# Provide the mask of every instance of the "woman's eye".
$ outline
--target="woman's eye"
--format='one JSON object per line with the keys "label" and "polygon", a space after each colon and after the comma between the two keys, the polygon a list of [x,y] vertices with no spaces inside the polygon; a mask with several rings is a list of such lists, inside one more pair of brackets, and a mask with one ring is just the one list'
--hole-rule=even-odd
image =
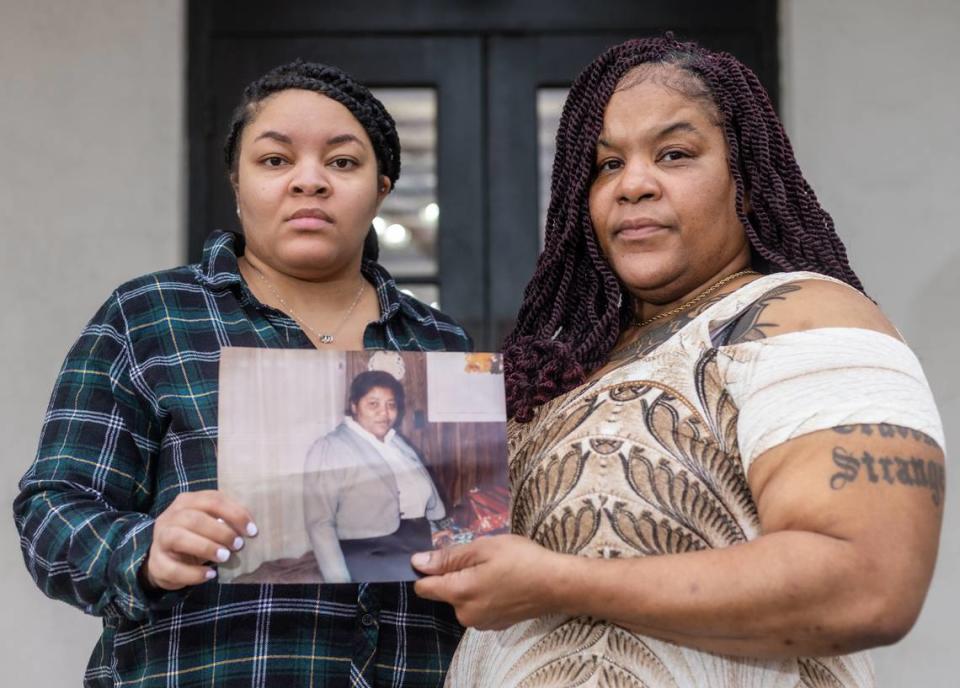
{"label": "woman's eye", "polygon": [[356,161],[348,158],[340,158],[333,160],[331,164],[336,168],[342,170],[351,169],[357,165]]}
{"label": "woman's eye", "polygon": [[680,150],[668,150],[662,154],[661,159],[670,162],[686,159],[691,157],[687,152]]}
{"label": "woman's eye", "polygon": [[622,165],[621,161],[616,159],[610,159],[599,162],[597,166],[597,171],[600,172],[610,171],[612,170],[619,169]]}
{"label": "woman's eye", "polygon": [[274,167],[274,168],[282,166],[286,162],[283,157],[277,156],[269,156],[261,160],[263,164],[268,167]]}

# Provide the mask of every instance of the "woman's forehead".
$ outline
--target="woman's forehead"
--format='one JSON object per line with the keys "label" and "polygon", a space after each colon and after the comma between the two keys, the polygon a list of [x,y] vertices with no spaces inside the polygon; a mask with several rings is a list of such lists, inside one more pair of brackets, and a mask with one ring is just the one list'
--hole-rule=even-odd
{"label": "woman's forehead", "polygon": [[670,87],[651,81],[644,81],[614,92],[604,112],[600,143],[618,139],[654,136],[667,133],[689,133],[707,135],[710,130],[716,129],[716,122],[712,112],[698,100],[692,99]]}
{"label": "woman's forehead", "polygon": [[374,386],[365,394],[363,398],[372,397],[385,397],[394,398],[394,394],[393,390],[387,387],[379,386]]}
{"label": "woman's forehead", "polygon": [[346,133],[355,135],[363,145],[370,146],[369,138],[364,128],[349,109],[339,102],[321,93],[302,89],[287,89],[270,95],[252,106],[252,117],[244,132],[244,138],[252,139],[257,137],[265,130],[276,130],[289,134],[327,134],[333,131],[335,135]]}
{"label": "woman's forehead", "polygon": [[704,82],[696,75],[675,65],[656,63],[645,63],[634,67],[626,72],[619,80],[604,110],[609,110],[611,102],[624,99],[617,97],[640,88],[643,94],[642,98],[633,97],[629,99],[635,102],[650,101],[650,105],[662,105],[666,107],[680,107],[685,101],[701,112],[715,124],[719,125],[722,119],[710,91]]}

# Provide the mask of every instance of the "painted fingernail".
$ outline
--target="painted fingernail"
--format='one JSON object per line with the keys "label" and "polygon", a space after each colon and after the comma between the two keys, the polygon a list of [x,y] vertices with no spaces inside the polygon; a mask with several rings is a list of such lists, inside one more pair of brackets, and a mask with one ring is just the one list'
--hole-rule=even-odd
{"label": "painted fingernail", "polygon": [[216,570],[212,569],[208,569],[205,573],[205,577],[207,580],[211,580],[217,576],[217,574]]}
{"label": "painted fingernail", "polygon": [[216,556],[219,562],[226,562],[230,556],[230,551],[223,547],[217,549]]}
{"label": "painted fingernail", "polygon": [[249,522],[246,527],[247,534],[251,537],[255,537],[258,533],[258,528],[253,522]]}
{"label": "painted fingernail", "polygon": [[235,551],[240,550],[244,545],[244,541],[242,537],[237,536],[233,543],[233,548]]}
{"label": "painted fingernail", "polygon": [[420,552],[422,553],[417,553],[412,556],[412,564],[419,567],[429,564],[430,558],[430,553],[426,552]]}

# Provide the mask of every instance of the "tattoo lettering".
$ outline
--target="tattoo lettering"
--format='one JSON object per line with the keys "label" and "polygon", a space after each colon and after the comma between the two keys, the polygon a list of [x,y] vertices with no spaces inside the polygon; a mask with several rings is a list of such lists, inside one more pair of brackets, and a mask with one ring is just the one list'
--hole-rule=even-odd
{"label": "tattoo lettering", "polygon": [[838,470],[830,478],[830,487],[834,490],[840,490],[848,484],[857,480],[862,471],[869,483],[885,482],[892,485],[897,484],[930,489],[934,505],[941,506],[945,489],[945,469],[941,462],[916,458],[888,457],[876,457],[866,450],[860,456],[850,453],[847,449],[838,446],[833,449],[832,460]]}
{"label": "tattoo lettering", "polygon": [[836,426],[832,428],[835,433],[847,435],[858,433],[865,436],[885,438],[892,438],[911,439],[922,442],[929,446],[939,446],[936,441],[920,431],[892,424],[881,423],[879,424],[859,424]]}

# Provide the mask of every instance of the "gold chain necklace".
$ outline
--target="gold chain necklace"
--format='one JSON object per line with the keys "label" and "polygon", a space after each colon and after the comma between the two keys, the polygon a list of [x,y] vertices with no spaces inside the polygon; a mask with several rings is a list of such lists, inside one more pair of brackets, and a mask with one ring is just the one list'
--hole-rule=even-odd
{"label": "gold chain necklace", "polygon": [[335,338],[355,309],[363,293],[366,283],[361,276],[361,284],[352,304],[337,326],[332,332],[324,333],[315,329],[303,320],[283,298],[277,289],[261,270],[247,260],[246,263],[254,270],[258,276],[276,297],[286,313],[304,328],[315,334],[319,341],[324,344],[334,344]]}
{"label": "gold chain necklace", "polygon": [[759,273],[751,269],[747,269],[735,273],[717,282],[690,300],[677,307],[636,323],[637,327],[641,328],[651,323],[683,312],[691,308],[699,303],[728,283],[739,277],[750,275],[758,275]]}

